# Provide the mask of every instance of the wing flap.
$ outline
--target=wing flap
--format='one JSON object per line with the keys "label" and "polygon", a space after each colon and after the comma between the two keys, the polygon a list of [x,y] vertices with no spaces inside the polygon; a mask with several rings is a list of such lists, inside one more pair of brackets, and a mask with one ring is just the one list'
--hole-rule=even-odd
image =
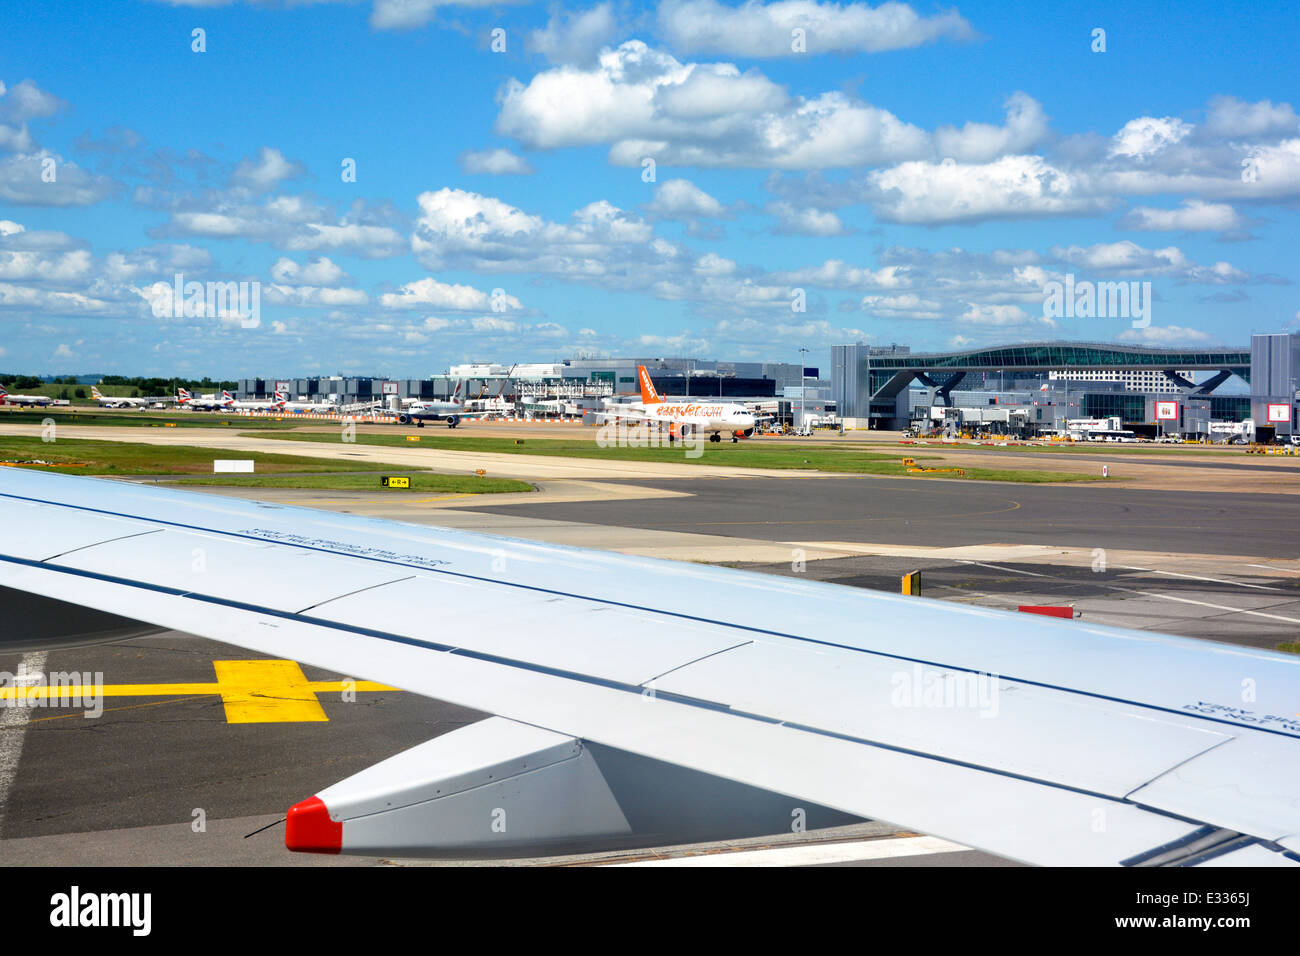
{"label": "wing flap", "polygon": [[1300,768],[1293,740],[1274,736],[1257,735],[1236,739],[1177,766],[1129,795],[1129,801],[1169,813],[1213,821],[1217,825],[1286,845],[1287,838],[1293,839],[1300,816]]}
{"label": "wing flap", "polygon": [[669,629],[653,614],[545,591],[531,591],[484,581],[420,575],[389,585],[343,597],[313,609],[312,617],[363,628],[380,619],[386,627],[408,635],[426,635],[436,643],[480,654],[636,686],[674,669],[747,642],[748,636],[701,623],[683,622]]}
{"label": "wing flap", "polygon": [[658,690],[722,704],[735,710],[1010,773],[1120,798],[1167,770],[1232,738],[1190,718],[1159,714],[1122,702],[1069,694],[984,673],[922,665],[917,662],[832,648],[818,650],[768,641],[758,641],[686,666],[654,682]]}
{"label": "wing flap", "polygon": [[129,567],[131,576],[165,589],[181,592],[197,591],[210,596],[286,611],[298,611],[353,591],[371,588],[411,576],[402,569],[257,541],[216,534],[165,528],[152,533],[147,548],[141,548],[127,540],[118,539],[87,546],[54,559],[50,563],[85,572],[114,575]]}
{"label": "wing flap", "polygon": [[106,515],[88,514],[80,511],[28,501],[11,501],[6,503],[3,542],[3,553],[29,560],[45,560],[79,549],[105,542],[159,530],[161,526],[144,521]]}

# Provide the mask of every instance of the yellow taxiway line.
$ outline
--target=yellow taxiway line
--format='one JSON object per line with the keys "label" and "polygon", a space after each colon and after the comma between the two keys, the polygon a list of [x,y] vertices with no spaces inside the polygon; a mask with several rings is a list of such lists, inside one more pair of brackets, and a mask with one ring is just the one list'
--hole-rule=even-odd
{"label": "yellow taxiway line", "polygon": [[59,706],[59,702],[73,700],[80,706],[82,701],[106,697],[172,697],[216,695],[222,697],[228,723],[316,722],[329,720],[316,695],[324,693],[393,692],[399,689],[373,682],[348,680],[308,681],[297,662],[281,660],[253,660],[249,661],[213,661],[217,679],[213,682],[96,685],[92,684],[41,685],[0,689],[0,707],[39,701],[53,701],[49,706]]}

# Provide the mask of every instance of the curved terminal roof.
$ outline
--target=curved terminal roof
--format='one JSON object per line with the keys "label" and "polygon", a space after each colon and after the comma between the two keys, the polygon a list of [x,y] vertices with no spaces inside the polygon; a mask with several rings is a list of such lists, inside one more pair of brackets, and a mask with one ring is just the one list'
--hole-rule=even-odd
{"label": "curved terminal roof", "polygon": [[1042,342],[989,347],[953,352],[870,355],[866,362],[874,370],[941,370],[964,371],[1005,370],[1047,371],[1065,369],[1094,369],[1117,370],[1141,369],[1200,370],[1249,369],[1251,360],[1249,348],[1177,349],[1119,345],[1110,343]]}

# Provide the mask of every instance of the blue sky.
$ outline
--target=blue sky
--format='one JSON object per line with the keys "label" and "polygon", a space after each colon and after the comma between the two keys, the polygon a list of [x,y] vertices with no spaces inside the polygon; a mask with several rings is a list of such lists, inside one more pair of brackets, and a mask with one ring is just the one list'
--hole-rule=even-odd
{"label": "blue sky", "polygon": [[[956,5],[681,0],[560,6],[385,0],[315,3],[124,0],[31,5],[6,11],[0,63],[0,368],[20,372],[250,375],[346,372],[422,376],[462,361],[549,361],[579,354],[676,355],[791,362],[807,346],[811,364],[827,365],[830,344],[863,340],[937,349],[1022,340],[1069,339],[1179,345],[1244,342],[1250,333],[1299,327],[1295,259],[1300,172],[1300,123],[1295,112],[1295,14],[1282,4],[1125,4]],[[1043,287],[1069,274],[1084,282],[1151,282],[1151,324],[1135,327],[1130,317],[1045,317]],[[178,272],[189,282],[259,282],[261,312],[255,326],[231,314],[178,316],[158,305]],[[343,160],[356,160],[356,182],[342,181]],[[1093,51],[1095,28],[1105,29],[1105,52]],[[192,50],[194,29],[205,30],[205,51]]]}

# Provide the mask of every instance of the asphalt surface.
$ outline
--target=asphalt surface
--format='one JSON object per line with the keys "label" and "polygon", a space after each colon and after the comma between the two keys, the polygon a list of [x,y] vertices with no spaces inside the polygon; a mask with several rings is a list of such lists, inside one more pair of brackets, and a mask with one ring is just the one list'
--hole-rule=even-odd
{"label": "asphalt surface", "polygon": [[1023,605],[1073,606],[1082,619],[1098,624],[1170,634],[1273,650],[1281,643],[1300,640],[1300,580],[1294,574],[1235,576],[1230,570],[1215,578],[1109,565],[1096,569],[1039,563],[995,562],[867,556],[820,560],[807,563],[804,570],[794,571],[790,563],[737,565],[751,570],[899,593],[902,574],[921,570],[922,596],[1014,611]]}
{"label": "asphalt surface", "polygon": [[[350,703],[339,693],[317,695],[328,722],[228,723],[222,698],[214,694],[163,695],[150,688],[137,697],[105,697],[103,716],[89,720],[81,709],[33,710],[16,777],[4,800],[0,840],[181,824],[197,863],[203,856],[202,836],[191,829],[197,809],[210,821],[284,812],[296,802],[393,754],[477,720],[484,714],[401,692],[358,692]],[[101,673],[104,685],[215,683],[214,661],[256,658],[245,650],[173,632],[112,645],[48,652],[44,670]],[[252,839],[271,848],[278,862],[301,862],[283,849],[283,826]],[[20,655],[0,655],[0,670],[17,674]],[[313,681],[332,676],[307,666],[303,674]],[[78,844],[82,860],[90,853],[92,838]]]}
{"label": "asphalt surface", "polygon": [[953,546],[999,543],[1293,558],[1300,556],[1300,505],[1289,497],[1213,492],[1187,493],[1115,487],[1010,484],[1005,483],[857,477],[794,481],[778,478],[714,478],[635,481],[640,486],[690,492],[692,497],[654,498],[600,502],[493,505],[489,500],[474,506],[479,511],[570,521],[782,541],[836,541]]}

